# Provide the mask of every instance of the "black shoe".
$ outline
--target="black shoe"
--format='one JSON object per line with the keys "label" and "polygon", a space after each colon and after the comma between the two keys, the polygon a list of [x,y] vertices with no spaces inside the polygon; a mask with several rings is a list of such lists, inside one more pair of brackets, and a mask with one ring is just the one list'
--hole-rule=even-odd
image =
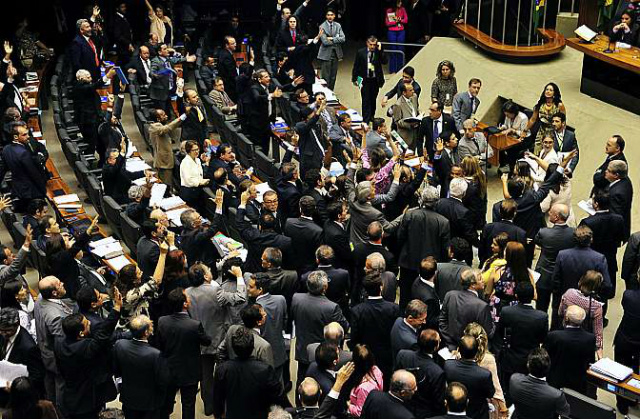
{"label": "black shoe", "polygon": [[607,327],[609,323],[609,319],[605,318],[603,320],[603,328],[606,328]]}

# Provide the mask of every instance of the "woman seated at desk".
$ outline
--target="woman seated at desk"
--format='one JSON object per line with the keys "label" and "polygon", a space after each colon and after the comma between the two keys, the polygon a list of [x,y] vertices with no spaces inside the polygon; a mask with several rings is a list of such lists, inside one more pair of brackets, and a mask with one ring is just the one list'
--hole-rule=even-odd
{"label": "woman seated at desk", "polygon": [[501,172],[512,172],[516,162],[521,156],[523,152],[531,146],[531,141],[522,141],[530,136],[530,132],[528,129],[529,120],[526,114],[520,111],[519,106],[510,100],[503,105],[502,110],[505,118],[503,123],[499,127],[502,133],[510,136],[519,138],[522,142],[514,146],[509,149],[504,151],[500,157],[501,167]]}
{"label": "woman seated at desk", "polygon": [[634,23],[635,19],[635,13],[630,10],[626,10],[621,14],[620,21],[613,26],[610,33],[610,42],[618,42],[633,46],[638,46],[638,25]]}

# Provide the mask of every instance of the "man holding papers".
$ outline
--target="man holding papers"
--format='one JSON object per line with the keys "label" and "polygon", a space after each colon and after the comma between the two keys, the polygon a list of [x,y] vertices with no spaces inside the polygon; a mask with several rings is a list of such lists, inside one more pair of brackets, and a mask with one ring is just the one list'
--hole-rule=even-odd
{"label": "man holding papers", "polygon": [[403,84],[400,89],[402,95],[394,105],[392,109],[392,115],[394,122],[397,126],[397,131],[407,144],[410,150],[414,150],[416,146],[416,139],[420,127],[421,117],[419,113],[419,107],[418,98],[415,92],[412,84]]}

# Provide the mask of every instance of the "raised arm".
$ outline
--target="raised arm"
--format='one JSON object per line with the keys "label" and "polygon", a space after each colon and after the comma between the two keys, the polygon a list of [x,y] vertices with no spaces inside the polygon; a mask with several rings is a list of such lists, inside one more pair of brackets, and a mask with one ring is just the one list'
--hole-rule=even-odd
{"label": "raised arm", "polygon": [[158,286],[162,283],[165,267],[166,257],[169,250],[169,245],[165,242],[160,243],[160,252],[157,264],[152,277]]}

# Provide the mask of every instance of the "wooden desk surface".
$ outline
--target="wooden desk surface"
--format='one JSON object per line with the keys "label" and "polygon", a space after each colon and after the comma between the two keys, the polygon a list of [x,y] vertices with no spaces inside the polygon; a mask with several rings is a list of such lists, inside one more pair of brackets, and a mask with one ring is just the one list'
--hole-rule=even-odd
{"label": "wooden desk surface", "polygon": [[[598,382],[606,385],[604,386],[600,385],[600,387],[608,391],[626,398],[636,401],[640,398],[640,389],[639,389],[628,384],[631,379],[640,380],[640,375],[634,373],[624,381],[620,382],[601,374],[599,374],[589,369],[587,373],[589,379],[597,383]],[[615,387],[616,387],[623,391],[616,391]]]}
{"label": "wooden desk surface", "polygon": [[617,49],[612,53],[604,53],[603,51],[607,49],[609,45],[609,38],[604,35],[598,35],[593,43],[582,43],[579,38],[567,38],[567,44],[571,47],[591,57],[608,63],[615,66],[640,74],[640,48],[636,47],[629,49]]}

